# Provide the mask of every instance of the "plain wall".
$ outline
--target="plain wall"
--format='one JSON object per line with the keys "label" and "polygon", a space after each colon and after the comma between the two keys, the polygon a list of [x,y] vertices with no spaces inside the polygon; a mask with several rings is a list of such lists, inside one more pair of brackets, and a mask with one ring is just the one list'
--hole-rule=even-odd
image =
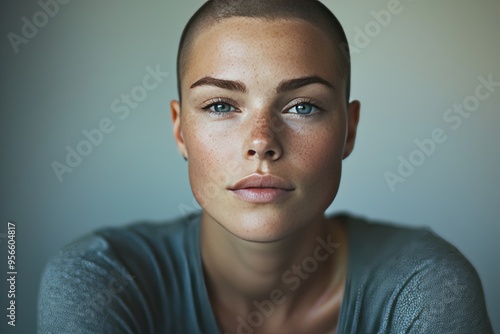
{"label": "plain wall", "polygon": [[[41,8],[38,2],[6,0],[1,5],[1,35],[0,145],[1,163],[0,240],[2,272],[6,272],[6,227],[9,220],[17,222],[17,327],[6,326],[6,281],[1,279],[1,333],[34,333],[39,279],[45,264],[62,246],[99,227],[124,224],[139,220],[161,221],[179,216],[195,207],[189,185],[185,163],[176,149],[171,133],[169,101],[176,98],[175,56],[182,28],[203,1],[69,1],[43,25],[43,16],[37,15],[41,27],[16,53],[7,36],[11,32],[22,35],[23,16],[31,22]],[[500,3],[496,1],[443,0],[438,2],[401,0],[389,23],[378,24],[373,13],[397,5],[397,1],[382,0],[358,2],[325,0],[343,24],[353,48],[353,78],[352,97],[362,101],[361,121],[355,152],[345,162],[341,189],[329,212],[347,210],[367,217],[414,226],[428,226],[458,247],[477,269],[483,283],[490,316],[496,330],[500,333],[500,247],[499,238],[500,140],[500,86],[476,106],[468,118],[462,118],[460,126],[444,119],[454,104],[471,103],[481,76],[500,83]],[[81,131],[95,129],[103,119],[109,119],[114,127],[81,163],[59,180],[52,167],[54,161],[65,163],[67,145],[74,149],[85,138]],[[421,160],[411,175],[391,189],[384,175],[387,171],[397,174],[400,156],[418,158],[416,140],[428,139],[436,128],[441,128],[447,140],[436,145],[435,151]],[[113,112],[112,103],[142,85],[148,66],[170,73],[127,115]]]}

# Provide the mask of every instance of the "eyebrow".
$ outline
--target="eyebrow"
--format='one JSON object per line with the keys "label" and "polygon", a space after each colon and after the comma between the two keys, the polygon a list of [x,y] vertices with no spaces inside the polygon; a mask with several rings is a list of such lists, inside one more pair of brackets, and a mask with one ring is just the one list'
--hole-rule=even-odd
{"label": "eyebrow", "polygon": [[306,76],[308,77],[297,78],[295,79],[285,80],[280,83],[276,89],[277,93],[280,93],[297,89],[308,85],[315,84],[320,84],[325,86],[333,90],[335,90],[334,86],[326,80],[318,76]]}
{"label": "eyebrow", "polygon": [[[326,80],[318,76],[309,76],[287,80],[283,80],[278,86],[276,90],[277,93],[281,93],[294,90],[308,85],[315,84],[320,84],[325,86],[331,89],[335,90],[334,86]],[[197,87],[206,85],[213,86],[228,90],[241,92],[243,93],[247,93],[247,88],[244,83],[238,81],[219,79],[211,77],[204,77],[191,85],[190,89]]]}
{"label": "eyebrow", "polygon": [[205,85],[213,86],[228,90],[236,91],[244,93],[247,93],[247,89],[246,87],[242,82],[238,81],[227,80],[219,79],[211,77],[204,77],[191,85],[190,89],[197,87]]}

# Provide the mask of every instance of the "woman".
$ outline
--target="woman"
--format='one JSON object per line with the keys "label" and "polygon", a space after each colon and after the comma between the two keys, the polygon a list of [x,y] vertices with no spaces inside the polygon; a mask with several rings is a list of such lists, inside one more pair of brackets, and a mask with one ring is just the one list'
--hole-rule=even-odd
{"label": "woman", "polygon": [[342,162],[353,151],[360,108],[359,101],[349,102],[350,63],[346,37],[338,21],[329,10],[318,1],[290,0],[257,0],[235,1],[212,0],[205,3],[189,22],[182,36],[178,58],[179,101],[171,102],[174,136],[180,152],[187,161],[192,191],[203,209],[201,213],[166,224],[138,224],[123,228],[104,229],[68,247],[49,264],[43,279],[39,307],[39,328],[41,333],[421,333],[492,333],[480,281],[470,263],[451,245],[428,231],[371,223],[345,215],[326,217],[325,211],[335,198],[339,186]]}

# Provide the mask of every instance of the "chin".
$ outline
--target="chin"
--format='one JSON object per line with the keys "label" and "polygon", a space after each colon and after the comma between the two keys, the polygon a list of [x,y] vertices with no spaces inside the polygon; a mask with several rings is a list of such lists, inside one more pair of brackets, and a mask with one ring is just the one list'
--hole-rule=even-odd
{"label": "chin", "polygon": [[[232,234],[241,239],[252,242],[272,242],[282,240],[300,228],[300,222],[288,217],[281,212],[277,213],[273,212],[265,212],[268,210],[253,210],[249,212],[241,212],[237,214],[229,215],[224,215],[220,220],[216,220],[219,224]],[[225,217],[231,217],[229,220]]]}

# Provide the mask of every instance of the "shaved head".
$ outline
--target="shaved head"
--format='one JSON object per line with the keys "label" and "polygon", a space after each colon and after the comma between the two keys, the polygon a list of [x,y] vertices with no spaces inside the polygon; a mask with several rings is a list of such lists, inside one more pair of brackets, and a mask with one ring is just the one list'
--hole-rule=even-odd
{"label": "shaved head", "polygon": [[191,17],[184,30],[180,42],[177,61],[177,78],[179,98],[182,99],[181,83],[185,72],[189,65],[188,60],[194,41],[201,31],[225,19],[237,17],[253,18],[257,20],[264,20],[268,21],[277,20],[303,21],[323,31],[338,47],[336,60],[338,68],[345,77],[346,83],[347,101],[349,101],[350,89],[350,60],[348,43],[344,30],[335,16],[327,7],[317,0],[209,0]]}

